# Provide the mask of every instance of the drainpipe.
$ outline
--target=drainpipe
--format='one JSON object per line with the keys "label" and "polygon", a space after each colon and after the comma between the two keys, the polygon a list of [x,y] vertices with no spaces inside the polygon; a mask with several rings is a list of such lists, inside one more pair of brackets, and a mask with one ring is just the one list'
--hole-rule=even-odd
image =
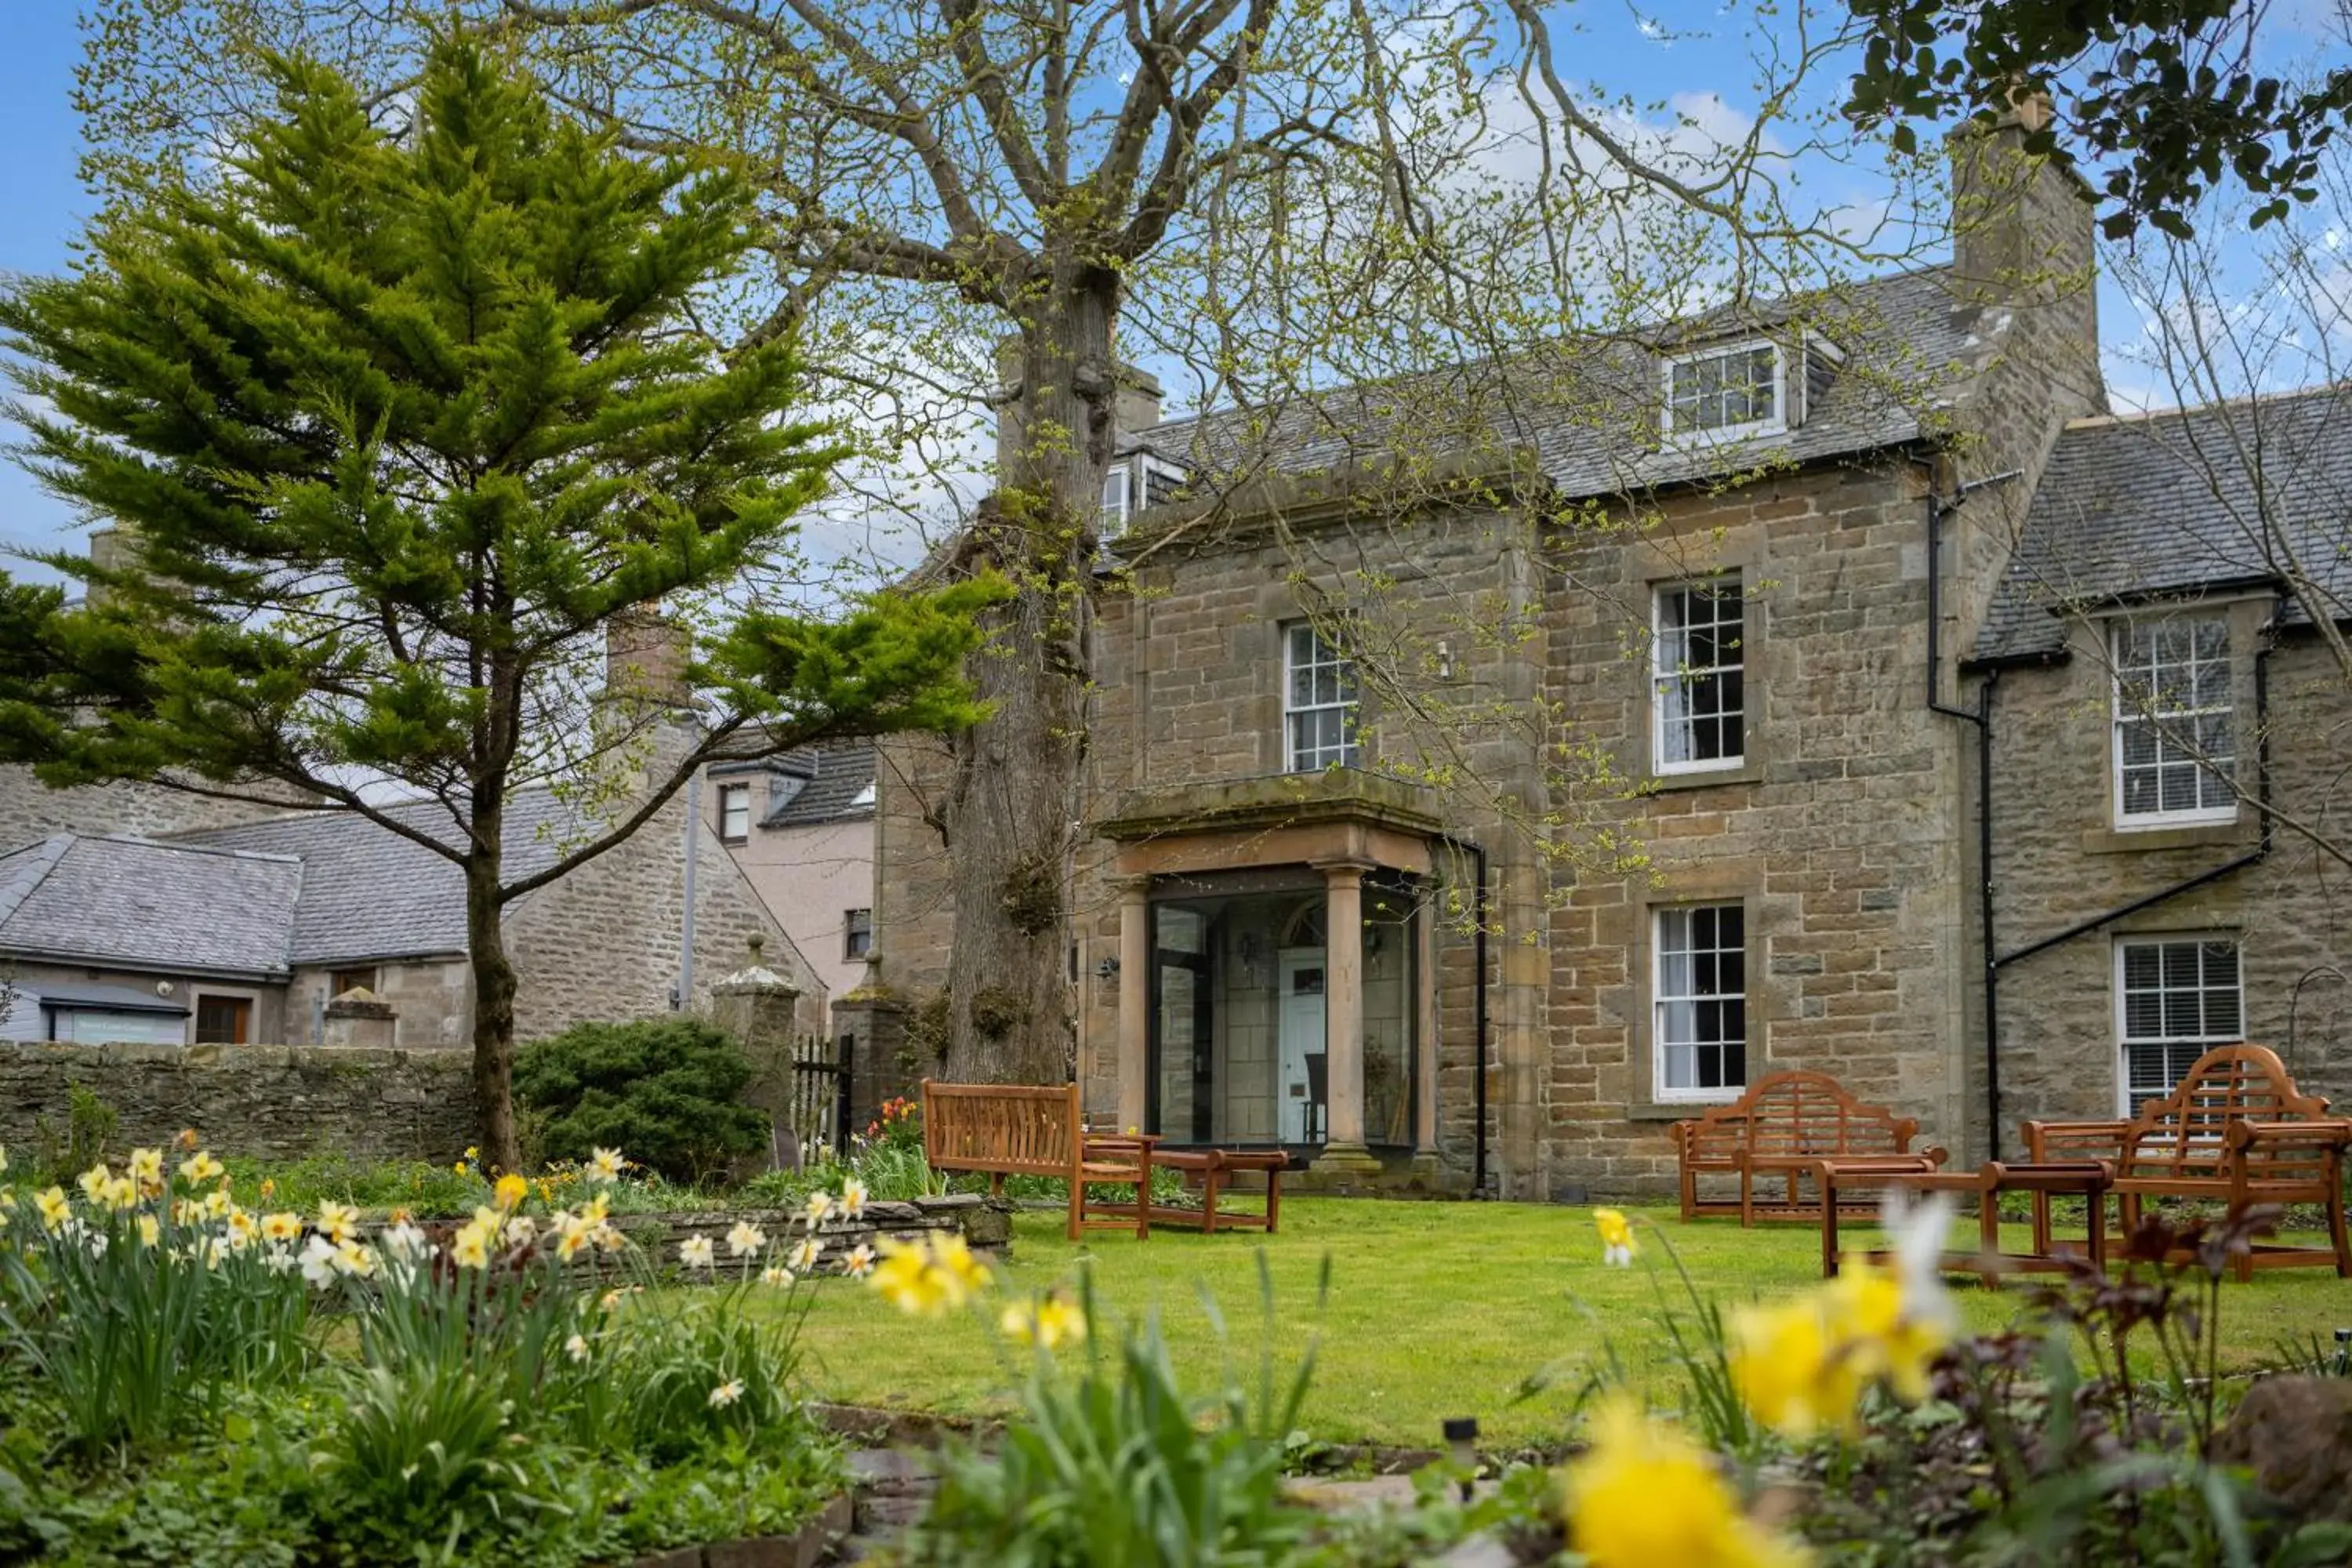
{"label": "drainpipe", "polygon": [[1940,563],[1943,517],[1963,504],[1974,490],[2022,476],[2016,468],[1956,485],[1948,502],[1938,491],[1936,460],[1922,460],[1927,473],[1927,696],[1929,711],[1972,725],[1978,735],[1978,847],[1979,858],[1979,915],[1984,965],[1982,978],[1985,1011],[1984,1059],[1990,1159],[2000,1158],[2000,1067],[1998,1047],[1998,963],[1996,960],[1992,871],[1991,742],[1990,717],[1997,670],[1986,675],[1974,710],[1946,703],[1940,698],[1940,640],[1941,620]]}
{"label": "drainpipe", "polygon": [[2263,629],[2254,658],[2258,836],[2257,847],[2225,862],[2185,879],[1998,957],[1996,964],[2005,966],[2038,954],[2099,928],[2260,863],[2272,852],[2273,838],[2268,717],[2268,659],[2274,647],[2284,607],[2283,600]]}
{"label": "drainpipe", "polygon": [[1489,1159],[1487,1125],[1488,1109],[1489,1018],[1487,984],[1489,903],[1487,853],[1482,845],[1448,831],[1438,835],[1438,838],[1473,858],[1476,883],[1474,895],[1474,1029],[1477,1056],[1474,1079],[1474,1199],[1486,1199]]}
{"label": "drainpipe", "polygon": [[694,981],[694,955],[700,805],[701,770],[697,768],[681,791],[686,805],[684,834],[683,908],[677,976],[672,1005],[674,1011],[690,1011]]}

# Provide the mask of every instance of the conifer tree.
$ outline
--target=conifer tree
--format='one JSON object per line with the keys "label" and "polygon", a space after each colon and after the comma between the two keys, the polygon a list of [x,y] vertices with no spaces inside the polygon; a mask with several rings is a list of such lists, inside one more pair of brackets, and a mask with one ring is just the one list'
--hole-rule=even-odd
{"label": "conifer tree", "polygon": [[[993,584],[866,598],[828,617],[781,609],[759,592],[842,452],[831,430],[794,415],[796,359],[783,338],[727,351],[696,324],[705,293],[740,266],[757,229],[751,193],[739,180],[688,161],[642,159],[551,112],[540,89],[476,39],[452,34],[436,43],[400,135],[373,126],[358,89],[314,62],[272,58],[278,112],[254,127],[221,179],[163,189],[98,224],[72,276],[20,283],[0,300],[29,438],[20,455],[48,488],[132,542],[121,562],[46,557],[88,584],[84,601],[0,579],[0,754],[60,786],[109,778],[154,779],[187,790],[359,814],[452,861],[463,874],[474,991],[475,1076],[488,1159],[510,1170],[520,1160],[509,1094],[517,980],[500,933],[507,906],[625,840],[710,760],[759,755],[844,734],[968,725],[977,711],[960,673]],[[688,619],[698,723],[688,744],[656,752],[649,708],[597,697],[607,630],[656,610]],[[534,783],[573,789],[584,826],[526,875],[509,871],[509,803]],[[387,785],[444,804],[446,822],[385,806]]]}

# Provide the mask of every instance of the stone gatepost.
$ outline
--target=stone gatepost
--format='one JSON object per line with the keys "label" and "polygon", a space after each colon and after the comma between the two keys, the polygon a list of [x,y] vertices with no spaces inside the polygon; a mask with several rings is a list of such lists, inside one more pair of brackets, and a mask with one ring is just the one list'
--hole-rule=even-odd
{"label": "stone gatepost", "polygon": [[908,1058],[907,1037],[908,1005],[878,980],[878,954],[869,955],[867,981],[833,1002],[832,1012],[834,1037],[853,1037],[852,1109],[855,1124],[859,1130],[875,1118],[885,1100],[916,1094],[922,1073]]}
{"label": "stone gatepost", "polygon": [[392,1048],[395,1041],[396,1011],[392,1005],[363,987],[356,987],[329,1000],[324,1008],[323,1045],[331,1047]]}
{"label": "stone gatepost", "polygon": [[712,988],[713,1022],[735,1039],[754,1068],[744,1096],[746,1102],[765,1112],[776,1129],[789,1126],[788,1113],[793,1085],[795,1005],[801,990],[789,978],[763,965],[764,936],[755,931],[748,939],[749,959],[746,966],[720,979]]}

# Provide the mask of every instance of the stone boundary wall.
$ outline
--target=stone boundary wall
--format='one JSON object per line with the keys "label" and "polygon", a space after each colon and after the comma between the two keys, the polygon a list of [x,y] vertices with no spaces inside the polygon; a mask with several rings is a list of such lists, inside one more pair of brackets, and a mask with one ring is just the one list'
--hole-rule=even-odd
{"label": "stone boundary wall", "polygon": [[335,1152],[361,1160],[406,1158],[449,1161],[478,1137],[469,1051],[311,1047],[0,1042],[0,1143],[36,1150],[44,1122],[52,1139],[62,1142],[68,1123],[70,1087],[79,1083],[121,1115],[116,1145],[164,1145],[184,1128],[193,1128],[215,1151],[272,1159]]}

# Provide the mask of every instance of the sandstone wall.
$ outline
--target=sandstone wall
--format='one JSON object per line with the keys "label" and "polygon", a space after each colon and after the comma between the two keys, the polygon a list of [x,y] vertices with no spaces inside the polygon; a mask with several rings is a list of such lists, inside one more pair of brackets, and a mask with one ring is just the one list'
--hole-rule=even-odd
{"label": "sandstone wall", "polygon": [[41,1146],[44,1123],[62,1141],[72,1085],[79,1084],[121,1113],[118,1143],[159,1145],[192,1127],[217,1151],[273,1158],[337,1152],[359,1159],[396,1158],[452,1159],[475,1138],[477,1123],[467,1053],[276,1047],[78,1046],[0,1042],[0,1143],[31,1151]]}
{"label": "sandstone wall", "polygon": [[[2004,967],[2000,990],[2000,1044],[2004,1146],[2014,1156],[2020,1118],[2113,1117],[2119,1108],[2115,963],[2118,937],[2160,933],[2221,933],[2238,939],[2246,1037],[2279,1051],[2305,1088],[2352,1105],[2352,883],[2338,861],[2291,829],[2279,829],[2267,859]],[[2095,626],[2074,627],[2073,657],[2063,666],[2004,671],[1998,682],[1993,722],[1996,919],[2000,949],[2014,951],[2233,860],[2260,844],[2256,812],[2241,805],[2235,823],[2124,833],[2113,829],[2109,676]],[[2345,847],[2352,839],[2337,826],[2352,800],[2340,762],[2352,740],[2352,691],[2309,634],[2291,634],[2269,661],[2273,791],[2278,808]],[[2231,609],[2236,730],[2242,785],[2255,787],[2254,647],[2272,602],[2250,598]]]}

